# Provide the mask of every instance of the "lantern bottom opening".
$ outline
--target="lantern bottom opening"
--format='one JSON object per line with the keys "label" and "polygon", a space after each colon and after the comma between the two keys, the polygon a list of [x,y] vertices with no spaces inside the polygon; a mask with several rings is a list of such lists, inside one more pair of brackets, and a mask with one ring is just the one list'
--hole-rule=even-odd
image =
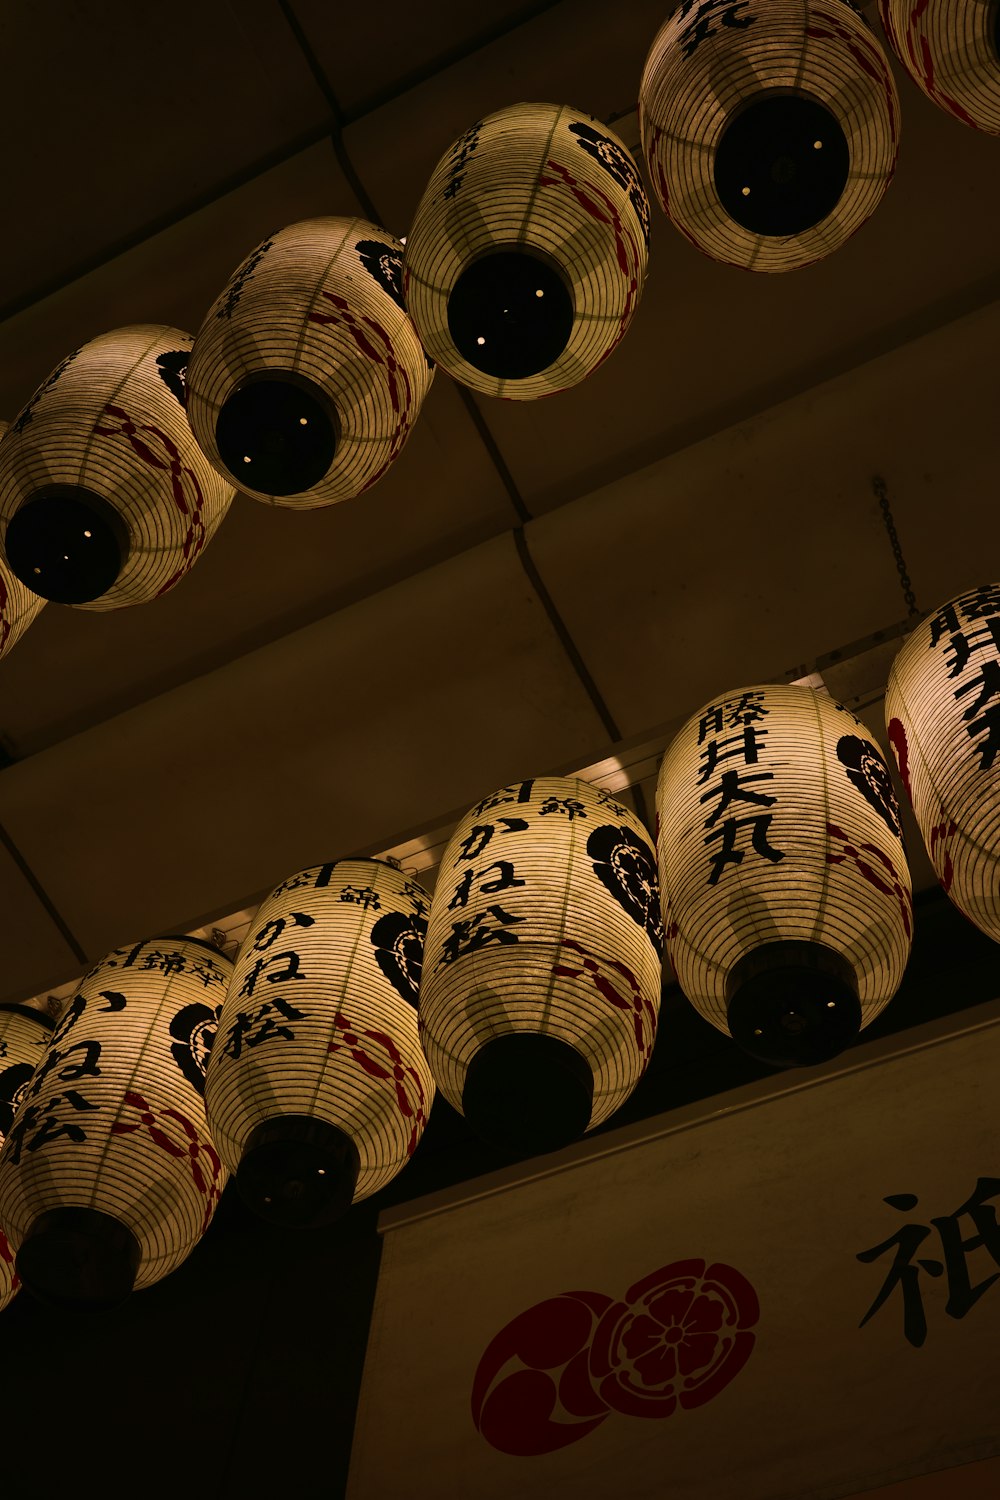
{"label": "lantern bottom opening", "polygon": [[754,235],[785,237],[802,233],[824,220],[835,208],[846,186],[850,167],[850,150],[842,128],[832,112],[818,101],[802,93],[767,92],[750,100],[727,124],[716,151],[714,167],[715,186],[721,203],[730,218]]}
{"label": "lantern bottom opening", "polygon": [[216,440],[220,457],[235,483],[246,489],[271,496],[293,496],[305,493],[325,478],[335,458],[339,436],[339,422],[335,406],[318,384],[294,371],[270,369],[253,373],[233,389],[222,405],[216,423]]}
{"label": "lantern bottom opening", "polygon": [[16,1270],[28,1293],[52,1308],[103,1311],[120,1306],[132,1291],[141,1260],[141,1248],[132,1231],[117,1218],[94,1209],[67,1206],[46,1211],[33,1220],[16,1255]]}
{"label": "lantern bottom opening", "polygon": [[540,373],[554,364],[567,346],[574,322],[574,302],[563,275],[548,258],[526,246],[504,246],[476,259],[460,273],[449,295],[447,312],[449,333],[464,361],[483,373],[499,379],[524,379]]}
{"label": "lantern bottom opening", "polygon": [[318,1227],[337,1221],[351,1206],[360,1170],[360,1155],[352,1138],[328,1122],[312,1116],[288,1114],[268,1119],[253,1129],[247,1140],[236,1176],[238,1190],[249,1207],[262,1218],[282,1226]]}
{"label": "lantern bottom opening", "polygon": [[757,946],[738,962],[727,979],[727,1015],[730,1033],[741,1049],[757,1060],[777,1066],[814,1065],[840,1054],[860,1032],[862,1016],[855,973],[850,962],[824,944],[810,941],[783,940]]}
{"label": "lantern bottom opening", "polygon": [[59,484],[39,488],[22,503],[6,527],[5,546],[10,567],[22,583],[35,594],[50,601],[70,605],[86,603],[104,595],[116,582],[129,552],[128,528],[114,507],[97,494],[83,487]]}
{"label": "lantern bottom opening", "polygon": [[463,1111],[471,1126],[487,1143],[507,1153],[528,1154],[557,1150],[578,1138],[588,1127],[593,1106],[594,1078],[590,1065],[572,1045],[548,1034],[516,1030],[491,1039],[475,1054],[468,1067],[462,1098]]}

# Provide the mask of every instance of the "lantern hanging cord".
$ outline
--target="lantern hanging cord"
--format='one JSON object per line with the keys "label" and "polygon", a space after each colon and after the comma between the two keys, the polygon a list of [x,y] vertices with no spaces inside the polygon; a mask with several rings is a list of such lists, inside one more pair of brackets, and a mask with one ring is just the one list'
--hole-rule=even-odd
{"label": "lantern hanging cord", "polygon": [[879,474],[872,478],[872,490],[878,500],[883,521],[889,540],[909,615],[913,616],[920,613],[911,581],[906,566],[890,505],[886,482]]}

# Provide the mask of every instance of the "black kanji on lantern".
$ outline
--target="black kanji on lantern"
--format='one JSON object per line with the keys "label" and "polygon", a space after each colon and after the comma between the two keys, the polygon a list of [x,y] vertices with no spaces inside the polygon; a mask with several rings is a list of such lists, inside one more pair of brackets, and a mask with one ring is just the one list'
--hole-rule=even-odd
{"label": "black kanji on lantern", "polygon": [[273,984],[295,981],[305,981],[306,975],[300,971],[300,955],[290,949],[282,952],[257,959],[246,974],[239,992],[240,997],[252,997],[258,982],[263,974],[268,983]]}
{"label": "black kanji on lantern", "polygon": [[664,938],[656,870],[648,847],[626,826],[602,825],[591,832],[587,845],[587,851],[598,879],[635,922],[645,930],[658,953],[662,952]]}
{"label": "black kanji on lantern", "polygon": [[[466,837],[460,841],[458,861],[464,861],[476,859],[485,850],[497,831],[497,824],[477,824],[473,825]],[[498,819],[499,831],[498,836],[526,830],[528,826],[527,822],[521,818],[503,817]]]}
{"label": "black kanji on lantern", "polygon": [[223,1051],[234,1060],[239,1058],[244,1048],[252,1049],[266,1042],[279,1038],[286,1041],[292,1041],[296,1038],[292,1026],[286,1023],[300,1021],[307,1018],[307,1013],[292,1005],[290,1001],[280,995],[274,995],[252,1010],[239,1011],[227,1031]]}
{"label": "black kanji on lantern", "polygon": [[428,924],[420,910],[408,915],[401,912],[390,912],[381,917],[372,927],[370,936],[378,966],[401,998],[416,1007],[418,1000],[422,969],[423,948]]}
{"label": "black kanji on lantern", "polygon": [[504,860],[498,860],[481,871],[466,870],[457,884],[452,897],[448,904],[448,909],[453,910],[466,907],[477,881],[479,891],[487,894],[495,894],[508,889],[525,886],[525,880],[515,877],[512,862]]}
{"label": "black kanji on lantern", "polygon": [[65,1088],[40,1104],[38,1097],[50,1076],[61,1084],[75,1084],[88,1078],[100,1076],[101,1043],[93,1039],[65,1046],[61,1046],[85,1006],[83,1002],[69,1011],[53,1036],[42,1062],[24,1092],[20,1107],[10,1126],[7,1141],[12,1163],[17,1166],[23,1151],[34,1152],[62,1136],[81,1144],[86,1138],[86,1131],[74,1116],[98,1110],[99,1106],[91,1101],[76,1087]]}
{"label": "black kanji on lantern", "polygon": [[402,284],[403,258],[401,251],[386,243],[374,240],[360,240],[355,247],[364,267],[399,307],[405,311]]}
{"label": "black kanji on lantern", "polygon": [[971,664],[975,669],[974,674],[954,689],[954,699],[962,708],[962,720],[971,739],[979,741],[980,770],[990,770],[1000,752],[1000,585],[983,585],[946,605],[931,621],[930,650],[945,642],[943,654],[950,679],[960,678]]}
{"label": "black kanji on lantern", "polygon": [[898,805],[887,766],[879,753],[872,744],[858,735],[844,735],[839,740],[836,748],[838,758],[846,769],[848,778],[878,814],[890,831],[898,838],[903,837]]}
{"label": "black kanji on lantern", "polygon": [[514,804],[524,804],[529,803],[534,783],[533,779],[529,779],[518,784],[504,787],[484,798],[472,810],[472,815],[476,817],[482,817],[485,812],[494,810],[500,806]]}
{"label": "black kanji on lantern", "polygon": [[[927,1321],[923,1302],[921,1272],[934,1278],[946,1275],[948,1293],[945,1314],[960,1321],[1000,1277],[1000,1228],[992,1201],[1000,1194],[1000,1178],[980,1177],[968,1199],[949,1215],[931,1218],[929,1225],[909,1222],[880,1244],[855,1256],[861,1263],[872,1263],[892,1250],[893,1256],[882,1287],[858,1326],[864,1327],[898,1287],[903,1299],[903,1337],[915,1347],[921,1347],[927,1338]],[[907,1213],[916,1207],[919,1199],[912,1193],[888,1195],[883,1201],[898,1212]],[[984,1269],[983,1252],[997,1269],[974,1283],[968,1257],[979,1251],[980,1269]],[[917,1258],[917,1252],[932,1233],[936,1230],[942,1258],[928,1256]],[[961,1221],[968,1219],[973,1232],[967,1235]]]}
{"label": "black kanji on lantern", "polygon": [[681,33],[681,49],[685,57],[692,57],[703,42],[716,33],[721,26],[742,31],[754,24],[756,17],[746,13],[749,9],[749,0],[682,0],[679,10],[679,17],[684,24]]}
{"label": "black kanji on lantern", "polygon": [[[706,709],[699,720],[700,771],[696,785],[709,788],[698,799],[709,810],[703,826],[709,831],[704,839],[705,847],[718,844],[710,856],[709,885],[716,885],[727,866],[741,864],[748,849],[773,863],[784,859],[784,852],[771,843],[772,812],[747,813],[746,808],[772,808],[778,797],[761,787],[774,779],[773,771],[753,769],[745,772],[741,767],[757,767],[766,749],[765,743],[769,730],[754,727],[769,714],[762,691],[750,691]],[[750,839],[738,837],[747,830]]]}
{"label": "black kanji on lantern", "polygon": [[454,962],[468,953],[477,951],[493,943],[506,946],[519,943],[519,935],[510,929],[526,919],[510,913],[498,904],[494,904],[472,917],[460,919],[453,923],[451,935],[444,940],[437,968]]}

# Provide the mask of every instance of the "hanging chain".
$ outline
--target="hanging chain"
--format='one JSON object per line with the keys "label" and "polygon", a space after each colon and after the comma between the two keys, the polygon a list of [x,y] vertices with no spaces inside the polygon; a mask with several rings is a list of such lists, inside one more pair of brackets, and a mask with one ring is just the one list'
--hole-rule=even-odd
{"label": "hanging chain", "polygon": [[920,613],[910,578],[908,574],[893,516],[891,511],[886,482],[881,476],[877,475],[872,478],[872,490],[878,500],[883,520],[893,554],[901,586],[910,616]]}

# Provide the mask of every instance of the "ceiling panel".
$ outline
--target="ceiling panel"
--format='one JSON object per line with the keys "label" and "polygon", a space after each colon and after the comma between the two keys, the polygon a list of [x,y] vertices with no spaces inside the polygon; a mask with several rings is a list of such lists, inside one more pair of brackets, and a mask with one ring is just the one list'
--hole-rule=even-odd
{"label": "ceiling panel", "polygon": [[69,272],[95,254],[196,199],[325,123],[329,111],[278,7],[266,0],[175,0],[170,6],[133,4],[128,0],[61,0],[57,9],[22,0],[4,7],[5,70],[3,108],[9,122],[3,138],[17,145],[5,166],[5,215],[23,231],[6,235],[0,248],[0,282],[4,304]]}
{"label": "ceiling panel", "polygon": [[3,914],[2,928],[3,940],[0,950],[0,991],[4,996],[21,998],[45,990],[81,970],[79,957],[33,887],[22,865],[9,846],[9,835],[0,827],[0,908]]}
{"label": "ceiling panel", "polygon": [[391,94],[407,90],[420,75],[436,73],[463,52],[475,55],[509,30],[515,34],[509,39],[516,46],[525,24],[542,11],[561,8],[552,0],[483,0],[471,7],[466,0],[436,0],[433,6],[396,7],[389,25],[384,11],[377,6],[333,7],[325,0],[294,0],[294,12],[343,112],[348,117],[364,114]]}
{"label": "ceiling panel", "polygon": [[512,540],[508,536],[483,545],[11,767],[0,773],[0,816],[89,956],[150,931],[183,930],[242,904],[296,868],[365,848],[376,849],[434,816],[439,823],[495,786],[573,757],[593,758],[607,737],[522,569]]}

